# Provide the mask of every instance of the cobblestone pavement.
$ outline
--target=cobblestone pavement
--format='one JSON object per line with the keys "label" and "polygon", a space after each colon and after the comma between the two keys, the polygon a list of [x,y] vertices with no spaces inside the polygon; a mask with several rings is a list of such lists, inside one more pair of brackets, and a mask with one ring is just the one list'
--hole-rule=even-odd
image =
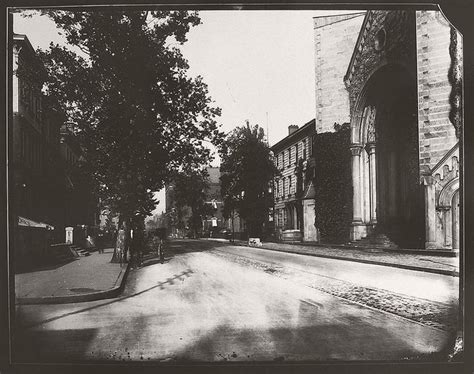
{"label": "cobblestone pavement", "polygon": [[211,253],[247,267],[252,267],[273,275],[310,287],[346,300],[412,320],[421,324],[452,332],[457,330],[457,318],[458,308],[457,304],[447,304],[390,292],[382,289],[363,287],[354,283],[316,274],[311,272],[259,261],[242,255],[236,255],[220,250],[215,249]]}
{"label": "cobblestone pavement", "polygon": [[349,259],[371,261],[397,265],[414,266],[422,268],[428,268],[454,272],[455,273],[459,271],[459,257],[446,257],[436,256],[419,253],[411,253],[391,252],[380,249],[367,250],[352,248],[338,248],[318,246],[264,242],[262,248],[279,251],[296,252],[308,254],[327,256]]}

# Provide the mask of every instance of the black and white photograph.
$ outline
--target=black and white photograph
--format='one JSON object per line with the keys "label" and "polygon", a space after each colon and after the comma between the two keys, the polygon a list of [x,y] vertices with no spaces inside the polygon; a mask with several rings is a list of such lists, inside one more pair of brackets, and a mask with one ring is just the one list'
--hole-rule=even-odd
{"label": "black and white photograph", "polygon": [[464,349],[463,241],[464,93],[465,78],[463,34],[438,5],[330,8],[175,7],[151,5],[7,7],[8,120],[7,124],[10,310],[10,359],[12,364],[77,364],[169,367],[175,365],[280,365],[358,363],[454,364],[464,362]]}

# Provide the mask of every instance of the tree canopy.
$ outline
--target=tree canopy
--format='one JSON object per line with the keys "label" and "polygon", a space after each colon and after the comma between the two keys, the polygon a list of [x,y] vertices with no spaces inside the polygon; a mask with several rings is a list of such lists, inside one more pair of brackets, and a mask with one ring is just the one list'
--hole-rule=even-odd
{"label": "tree canopy", "polygon": [[244,219],[250,236],[258,236],[262,235],[263,224],[267,221],[269,207],[273,204],[272,194],[269,190],[272,181],[277,172],[271,153],[265,138],[264,130],[257,125],[251,127],[247,122],[247,126],[238,127],[228,135],[220,148],[221,164],[221,191],[224,202],[224,215],[229,216],[231,211],[236,210],[240,217]]}
{"label": "tree canopy", "polygon": [[[119,213],[123,221],[142,221],[156,206],[152,193],[162,188],[174,172],[186,166],[196,168],[211,161],[210,150],[204,146],[203,140],[219,145],[221,135],[216,120],[221,110],[214,106],[202,77],[191,78],[187,76],[188,64],[177,45],[185,43],[188,30],[201,22],[197,12],[118,10],[90,11],[45,10],[40,11],[53,20],[64,35],[70,46],[50,45],[49,50],[37,52],[46,69],[44,91],[46,96],[56,103],[56,110],[65,113],[84,149],[85,168],[90,172],[97,184],[99,196],[104,203]],[[69,46],[77,47],[82,53],[75,53]]]}
{"label": "tree canopy", "polygon": [[207,193],[209,189],[209,176],[206,169],[196,170],[190,170],[188,169],[176,174],[173,179],[173,200],[176,205],[176,210],[181,211],[184,207],[189,207],[191,211],[191,215],[187,223],[194,237],[196,237],[202,225],[202,220],[213,213],[213,207],[206,203]]}

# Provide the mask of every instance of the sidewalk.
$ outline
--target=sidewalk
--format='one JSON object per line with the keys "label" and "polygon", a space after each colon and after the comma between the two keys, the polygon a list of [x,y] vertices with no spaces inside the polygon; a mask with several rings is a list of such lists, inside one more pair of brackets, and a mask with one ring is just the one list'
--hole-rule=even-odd
{"label": "sidewalk", "polygon": [[[261,247],[255,247],[257,248],[290,253],[343,260],[401,268],[454,276],[459,276],[459,257],[449,257],[430,254],[424,254],[419,251],[414,253],[408,252],[404,253],[403,250],[397,251],[393,251],[378,249],[359,249],[347,246],[325,246],[321,245],[280,243],[264,242]],[[232,244],[237,245],[248,246],[247,242],[243,241],[236,241]],[[231,243],[227,240],[221,239],[205,238],[209,240]]]}
{"label": "sidewalk", "polygon": [[17,304],[43,304],[70,303],[97,300],[116,296],[122,291],[128,271],[128,264],[122,264],[110,263],[114,249],[110,248],[101,253],[95,252],[86,257],[79,257],[68,263],[34,271],[15,275],[15,292]]}

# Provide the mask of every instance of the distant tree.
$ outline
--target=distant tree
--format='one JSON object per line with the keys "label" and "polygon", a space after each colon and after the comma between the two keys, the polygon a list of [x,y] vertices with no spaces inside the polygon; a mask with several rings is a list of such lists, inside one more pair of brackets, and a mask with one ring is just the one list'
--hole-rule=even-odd
{"label": "distant tree", "polygon": [[247,122],[246,126],[238,127],[228,135],[220,147],[221,165],[221,189],[224,205],[224,212],[227,216],[236,210],[241,218],[245,220],[249,236],[261,236],[264,223],[267,221],[269,207],[274,203],[269,190],[270,184],[277,172],[271,153],[265,138],[264,130],[257,125],[251,127]]}
{"label": "distant tree", "polygon": [[114,221],[115,217],[116,219],[116,215],[114,212],[110,211],[106,211],[106,217],[105,224],[104,228],[106,232],[111,233],[115,233],[116,229],[116,224]]}
{"label": "distant tree", "polygon": [[213,212],[213,207],[206,203],[206,198],[209,187],[208,172],[204,169],[195,170],[191,169],[187,169],[176,174],[173,179],[173,197],[178,211],[182,211],[186,206],[190,208],[191,214],[188,224],[194,237],[197,237],[199,231],[202,226],[202,220]]}
{"label": "distant tree", "polygon": [[[200,20],[197,12],[120,10],[104,11],[41,10],[62,30],[69,45],[82,50],[83,56],[78,55],[68,47],[51,44],[49,50],[37,52],[46,68],[44,93],[51,102],[57,103],[55,110],[65,113],[84,149],[84,169],[94,178],[100,199],[113,210],[119,213],[119,226],[126,230],[126,248],[136,246],[130,240],[130,230],[139,231],[144,228],[144,219],[156,206],[152,192],[161,189],[175,171],[184,165],[206,165],[211,158],[209,149],[202,144],[205,139],[219,145],[220,135],[215,119],[220,113],[220,109],[213,106],[206,86],[200,77],[191,79],[186,76],[188,64],[175,44],[183,44],[190,28],[199,24]],[[117,250],[113,257],[117,261]]]}

